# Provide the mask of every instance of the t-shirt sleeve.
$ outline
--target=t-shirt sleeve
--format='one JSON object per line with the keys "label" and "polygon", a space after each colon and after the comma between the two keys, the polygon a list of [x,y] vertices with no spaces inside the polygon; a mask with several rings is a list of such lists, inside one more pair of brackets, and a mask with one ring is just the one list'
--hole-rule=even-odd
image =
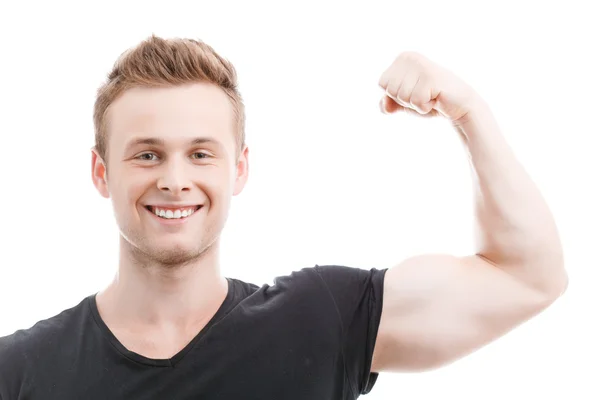
{"label": "t-shirt sleeve", "polygon": [[20,339],[22,331],[18,331],[10,335],[0,338],[0,400],[4,400],[15,399],[19,397],[20,378],[24,368],[21,347]]}
{"label": "t-shirt sleeve", "polygon": [[342,350],[348,378],[357,396],[363,394],[368,394],[373,387],[378,377],[378,373],[371,373],[371,364],[382,311],[384,279],[387,269],[379,269],[373,268],[369,270],[335,265],[317,265],[316,269],[328,288],[337,308],[342,323],[343,335]]}

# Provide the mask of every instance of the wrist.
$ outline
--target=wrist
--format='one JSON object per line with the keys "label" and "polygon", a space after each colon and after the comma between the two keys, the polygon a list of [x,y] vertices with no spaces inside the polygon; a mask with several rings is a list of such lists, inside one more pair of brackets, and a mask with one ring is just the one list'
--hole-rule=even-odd
{"label": "wrist", "polygon": [[463,142],[473,157],[477,154],[490,157],[494,154],[506,154],[505,148],[507,147],[505,140],[490,108],[483,100],[475,100],[463,117],[453,122],[454,128],[460,135]]}
{"label": "wrist", "polygon": [[469,99],[465,108],[466,111],[463,116],[453,122],[453,125],[458,128],[464,128],[470,125],[478,125],[482,123],[485,125],[486,122],[493,118],[490,108],[486,102],[479,96],[476,95]]}

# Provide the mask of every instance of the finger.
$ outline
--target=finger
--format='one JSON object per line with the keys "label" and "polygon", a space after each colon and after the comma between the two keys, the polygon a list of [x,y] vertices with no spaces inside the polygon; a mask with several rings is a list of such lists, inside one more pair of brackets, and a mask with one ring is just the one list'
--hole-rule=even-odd
{"label": "finger", "polygon": [[400,88],[408,71],[404,70],[391,70],[390,73],[390,77],[385,88],[385,92],[390,98],[396,99]]}
{"label": "finger", "polygon": [[381,88],[385,91],[387,88],[389,84],[391,79],[396,75],[397,77],[398,73],[395,63],[391,63],[388,67],[381,75],[378,83]]}
{"label": "finger", "polygon": [[411,107],[410,99],[415,87],[419,80],[419,73],[413,70],[407,73],[404,77],[399,88],[396,96],[396,100],[402,105],[406,107]]}
{"label": "finger", "polygon": [[[397,103],[397,101],[393,99],[386,95],[384,95],[380,101],[379,106],[381,111],[386,114],[391,114],[397,112],[403,112],[409,114],[416,115],[422,117],[433,117],[439,115],[439,112],[432,108],[429,113],[423,114],[409,107],[405,107]],[[432,107],[432,105],[427,105],[427,107]],[[434,104],[435,100],[430,103]]]}
{"label": "finger", "polygon": [[383,72],[379,79],[378,85],[384,90],[387,88],[389,80],[389,72],[388,74],[389,69],[389,67],[387,70]]}
{"label": "finger", "polygon": [[421,76],[414,87],[410,96],[409,103],[415,110],[422,114],[428,114],[432,110],[435,103],[431,101],[432,99],[432,85],[429,79],[425,77]]}
{"label": "finger", "polygon": [[435,109],[436,101],[437,100],[433,100],[421,106],[421,115],[425,116],[426,117],[432,117],[440,115],[440,113]]}

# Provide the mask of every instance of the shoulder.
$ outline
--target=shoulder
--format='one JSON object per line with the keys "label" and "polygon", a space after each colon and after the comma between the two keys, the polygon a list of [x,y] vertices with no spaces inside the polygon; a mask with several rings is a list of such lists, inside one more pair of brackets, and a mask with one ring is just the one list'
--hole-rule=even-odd
{"label": "shoulder", "polygon": [[385,275],[388,268],[379,269],[375,268],[368,269],[330,264],[317,264],[312,267],[307,267],[284,276],[279,276],[274,280],[275,284],[267,289],[267,292],[278,293],[285,292],[296,296],[300,302],[314,301],[320,310],[324,311],[329,303],[344,322],[349,322],[357,312],[368,312],[370,308],[381,309]]}
{"label": "shoulder", "polygon": [[[54,352],[60,351],[61,343],[73,339],[69,335],[83,320],[84,315],[88,312],[87,297],[76,305],[53,316],[37,322],[31,327],[17,330],[12,334],[0,337],[0,377],[11,377],[22,376],[33,364],[37,364],[45,355]],[[0,387],[4,384],[4,380],[0,380]]]}
{"label": "shoulder", "polygon": [[337,265],[318,265],[314,267],[319,277],[338,303],[361,301],[366,297],[375,296],[380,298],[382,295],[385,276],[388,269],[386,268],[379,269],[375,268],[366,269],[362,268]]}
{"label": "shoulder", "polygon": [[329,289],[343,288],[348,289],[367,286],[374,283],[383,283],[383,281],[387,268],[381,269],[374,268],[368,269],[330,264],[317,264],[312,267],[306,267],[292,272],[288,275],[277,276],[274,281],[276,286],[300,286],[304,283],[315,283],[323,285]]}

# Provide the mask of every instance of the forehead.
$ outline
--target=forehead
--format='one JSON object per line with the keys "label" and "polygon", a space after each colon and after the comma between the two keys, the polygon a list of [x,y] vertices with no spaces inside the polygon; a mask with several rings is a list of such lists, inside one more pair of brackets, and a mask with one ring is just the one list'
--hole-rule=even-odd
{"label": "forehead", "polygon": [[145,136],[160,138],[166,143],[177,141],[186,141],[198,137],[210,137],[221,143],[227,148],[234,145],[234,115],[232,105],[227,95],[217,86],[206,83],[196,83],[190,85],[155,88],[139,87],[129,89],[110,105],[107,115],[107,129],[109,136],[109,146],[114,150],[122,150],[132,138]]}

